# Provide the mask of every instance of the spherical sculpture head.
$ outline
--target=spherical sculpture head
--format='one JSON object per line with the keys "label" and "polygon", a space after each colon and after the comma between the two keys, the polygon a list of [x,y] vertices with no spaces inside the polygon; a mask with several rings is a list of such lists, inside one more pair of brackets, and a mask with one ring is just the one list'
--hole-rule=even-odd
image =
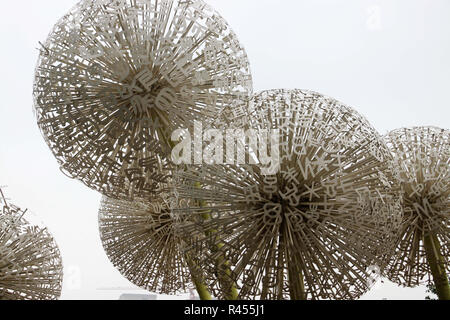
{"label": "spherical sculpture head", "polygon": [[110,260],[123,276],[136,285],[146,290],[162,294],[175,294],[186,291],[192,287],[189,266],[192,272],[197,272],[186,261],[181,249],[181,240],[175,231],[174,221],[169,210],[170,204],[162,200],[150,203],[132,202],[121,200],[114,200],[104,196],[99,213],[100,234],[103,246]]}
{"label": "spherical sculpture head", "polygon": [[450,251],[449,231],[450,223],[450,131],[433,127],[415,127],[395,130],[389,133],[385,137],[387,144],[394,156],[396,177],[403,189],[403,203],[404,219],[396,252],[391,261],[388,274],[390,280],[405,286],[414,286],[430,282],[431,278],[431,272],[427,257],[425,242],[427,237],[433,237],[434,249],[441,257],[443,273],[450,274],[450,265],[449,261]]}
{"label": "spherical sculpture head", "polygon": [[13,205],[0,200],[0,252],[0,300],[54,300],[59,298],[61,294],[63,273],[62,259],[57,245],[47,229],[42,227],[33,225],[24,219],[25,211]]}
{"label": "spherical sculpture head", "polygon": [[224,106],[239,105],[251,92],[251,77],[246,53],[223,18],[201,0],[186,1],[172,0],[83,0],[57,23],[42,47],[36,71],[34,90],[36,116],[43,135],[65,174],[112,198],[150,197],[159,193],[168,176],[166,171],[171,144],[170,139],[173,131],[190,127],[195,119],[207,126],[217,118]]}
{"label": "spherical sculpture head", "polygon": [[[249,107],[249,116],[256,131],[243,134],[248,138],[246,165],[205,166],[177,172],[179,196],[203,200],[203,206],[181,208],[175,212],[187,218],[179,230],[199,236],[204,233],[203,259],[213,265],[228,263],[231,267],[230,277],[240,289],[240,298],[290,299],[350,299],[358,297],[367,291],[371,284],[370,271],[383,271],[385,264],[384,258],[392,251],[391,241],[401,220],[398,192],[388,179],[392,157],[380,136],[357,112],[335,100],[313,92],[297,90],[272,90],[255,95]],[[193,188],[193,181],[198,181],[198,188]],[[216,294],[224,294],[219,287]],[[206,213],[210,214],[207,219],[202,218]],[[258,165],[252,165],[256,158]]]}

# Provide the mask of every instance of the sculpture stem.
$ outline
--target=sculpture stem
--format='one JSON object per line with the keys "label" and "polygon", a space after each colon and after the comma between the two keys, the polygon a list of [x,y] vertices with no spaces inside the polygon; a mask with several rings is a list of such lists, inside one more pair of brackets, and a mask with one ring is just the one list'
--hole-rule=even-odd
{"label": "sculpture stem", "polygon": [[448,278],[446,274],[445,263],[445,258],[441,254],[440,249],[441,251],[439,240],[436,234],[432,233],[424,234],[423,240],[427,258],[428,263],[430,267],[436,289],[437,295],[440,300],[450,300],[450,287]]}
{"label": "sculpture stem", "polygon": [[[226,300],[237,300],[239,295],[238,291],[235,284],[231,279],[231,265],[230,261],[227,261],[223,255],[216,258],[216,266],[218,275],[218,279],[221,286],[228,293],[225,297]],[[218,231],[214,229],[210,229],[206,231],[206,236],[211,239],[215,240],[211,242],[215,244],[211,249],[212,253],[216,253],[221,250],[224,245],[217,237]],[[205,222],[212,219],[211,215],[209,211],[205,210],[202,214],[202,218]],[[199,207],[203,208],[207,206],[206,201],[202,200],[198,201]],[[196,188],[201,188],[201,184],[197,182],[195,185]],[[220,267],[223,270],[219,270]]]}
{"label": "sculpture stem", "polygon": [[187,253],[185,253],[185,257],[191,277],[192,281],[194,284],[196,288],[197,293],[199,294],[199,298],[202,300],[212,300],[212,297],[207,287],[201,277],[197,276],[197,272],[194,273],[194,271],[199,268],[195,266],[194,263]]}
{"label": "sculpture stem", "polygon": [[201,279],[196,276],[193,272],[194,268],[192,260],[191,260],[187,254],[186,255],[185,259],[186,258],[189,270],[190,270],[192,280],[196,288],[196,290],[199,295],[200,300],[212,300],[212,297],[207,287]]}
{"label": "sculpture stem", "polygon": [[291,300],[306,300],[303,275],[302,270],[295,265],[288,264],[288,277],[290,294]]}
{"label": "sculpture stem", "polygon": [[199,282],[194,279],[193,280],[197,291],[201,300],[212,300],[211,294],[209,292],[205,284]]}
{"label": "sculpture stem", "polygon": [[[299,259],[295,259],[294,260],[295,256],[289,256],[287,250],[285,252],[287,264],[288,276],[288,284],[290,295],[291,300],[306,300],[306,298],[303,273],[300,265],[299,264]],[[286,224],[284,219],[280,227],[283,232],[281,233],[280,242],[287,246],[285,239],[289,238],[288,235],[289,231]]]}
{"label": "sculpture stem", "polygon": [[[194,284],[196,288],[197,293],[199,294],[199,298],[202,300],[212,300],[212,297],[207,287],[201,277],[197,276],[197,272],[194,273],[195,269],[199,268],[194,264],[194,263],[187,253],[184,254],[186,261],[191,277],[192,281]],[[158,130],[158,132],[161,138],[164,139],[166,144],[172,149],[174,148],[174,144],[172,141],[168,140],[166,136],[162,133],[162,130]]]}
{"label": "sculpture stem", "polygon": [[[228,261],[221,255],[216,259],[216,263],[217,269],[223,268],[223,273],[217,270],[219,283],[223,289],[230,292],[225,296],[226,300],[238,300],[238,292],[235,283],[231,281],[231,270],[230,265],[232,264]],[[196,279],[190,266],[191,276],[192,278],[200,297],[202,300],[211,300],[211,295],[208,290],[205,284],[200,279]],[[160,136],[165,140],[167,145],[172,149],[175,147],[175,144],[170,140],[160,131],[159,132]],[[224,245],[221,241],[210,250],[214,253],[218,252]],[[212,229],[206,231],[206,236],[211,238],[217,235],[217,230]],[[210,220],[212,218],[210,213],[206,209],[202,216],[204,221]],[[207,205],[206,201],[199,201],[199,206],[202,208],[206,207]],[[195,183],[195,188],[201,188],[201,183]],[[188,265],[191,264],[192,266],[192,261],[188,261]],[[190,260],[188,256],[186,256],[186,260]],[[231,285],[227,284],[231,282]],[[202,297],[202,296],[206,298],[204,299]]]}
{"label": "sculpture stem", "polygon": [[[224,256],[219,256],[216,260],[216,267],[224,269],[222,274],[221,270],[216,270],[219,282],[222,288],[227,291],[229,290],[229,294],[226,295],[226,300],[238,300],[238,292],[236,286],[234,282],[230,285],[227,284],[231,282],[231,273],[230,262],[226,260]],[[175,143],[166,136],[160,128],[158,132],[160,136],[165,142],[170,149],[172,149],[175,147]],[[225,245],[219,241],[220,242],[210,249],[213,253],[217,252]],[[210,212],[206,210],[202,215],[202,219],[205,221],[212,219]],[[210,229],[206,231],[206,236],[211,238],[217,234],[217,230]],[[200,291],[207,290],[203,282],[199,282],[199,286],[198,287],[196,283],[197,290],[200,296],[199,287],[200,289]],[[199,207],[203,208],[207,206],[206,201],[198,201]],[[201,188],[201,183],[195,183],[195,188]],[[168,123],[167,119],[163,119],[163,123]],[[194,283],[199,281],[198,278]],[[191,271],[192,278],[194,276]],[[209,298],[211,296],[208,291]]]}

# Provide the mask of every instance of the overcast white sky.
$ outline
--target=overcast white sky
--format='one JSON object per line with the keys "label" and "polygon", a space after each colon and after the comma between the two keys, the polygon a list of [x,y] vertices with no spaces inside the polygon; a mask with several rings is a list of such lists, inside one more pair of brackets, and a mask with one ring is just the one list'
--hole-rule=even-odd
{"label": "overcast white sky", "polygon": [[[382,133],[404,126],[429,125],[449,128],[450,44],[450,0],[206,0],[221,13],[237,33],[248,52],[253,72],[255,89],[294,88],[311,89],[333,97],[359,110]],[[43,220],[55,237],[62,252],[65,268],[63,299],[117,299],[122,292],[137,293],[132,285],[119,274],[108,261],[99,239],[97,217],[100,195],[76,181],[70,180],[62,174],[39,132],[32,111],[32,86],[38,42],[45,39],[53,24],[75,4],[76,0],[24,0],[20,1],[3,1],[0,13],[0,71],[0,185],[7,185],[6,193],[18,205],[29,208]],[[367,294],[364,298],[383,299],[424,299],[425,288],[405,289],[386,282]]]}

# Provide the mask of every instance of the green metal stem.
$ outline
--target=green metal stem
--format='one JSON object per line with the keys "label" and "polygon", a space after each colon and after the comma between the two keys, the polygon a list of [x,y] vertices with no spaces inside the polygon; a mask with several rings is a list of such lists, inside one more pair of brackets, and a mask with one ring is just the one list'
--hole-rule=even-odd
{"label": "green metal stem", "polygon": [[306,300],[303,275],[301,269],[294,265],[288,265],[288,277],[290,294],[291,300]]}
{"label": "green metal stem", "polygon": [[442,256],[440,251],[441,249],[438,237],[434,233],[429,233],[424,235],[423,240],[427,258],[428,264],[429,264],[435,285],[437,294],[440,300],[450,300],[450,287],[448,277],[446,273],[445,264],[445,258]]}
{"label": "green metal stem", "polygon": [[[237,288],[235,283],[231,281],[231,262],[226,260],[224,256],[220,255],[216,260],[216,266],[218,275],[218,279],[221,286],[223,290],[230,291],[225,297],[226,300],[237,300],[239,295]],[[218,231],[214,229],[206,230],[206,236],[210,238],[216,237],[214,242],[215,244],[211,250],[214,254],[219,251],[223,248],[224,244],[217,237]],[[207,221],[212,219],[210,212],[207,210],[201,214],[204,221]],[[207,202],[202,200],[198,201],[199,207],[203,208],[207,206]],[[197,182],[195,185],[196,188],[201,188],[201,184]],[[220,267],[223,270],[219,270]]]}
{"label": "green metal stem", "polygon": [[[197,293],[198,293],[201,300],[212,300],[212,297],[207,287],[204,282],[201,278],[196,276],[196,272],[195,274],[194,271],[196,268],[195,264],[187,253],[185,253],[185,258],[190,272],[191,278],[196,288]],[[167,138],[159,128],[158,132],[161,138],[164,139],[166,144],[172,149],[174,148],[174,143],[171,141],[167,139]]]}

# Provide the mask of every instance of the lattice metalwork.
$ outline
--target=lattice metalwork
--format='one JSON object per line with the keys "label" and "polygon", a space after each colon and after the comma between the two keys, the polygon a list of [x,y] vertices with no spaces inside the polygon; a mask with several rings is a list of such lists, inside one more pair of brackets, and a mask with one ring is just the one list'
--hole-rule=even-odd
{"label": "lattice metalwork", "polygon": [[181,240],[175,231],[174,222],[169,209],[171,204],[162,200],[146,203],[134,201],[116,200],[104,197],[101,206],[99,214],[99,222],[101,239],[105,250],[110,260],[123,276],[136,285],[146,290],[163,294],[174,294],[187,291],[193,287],[191,275],[199,276],[196,272],[203,273],[200,269],[194,268],[180,250]]}
{"label": "lattice metalwork", "polygon": [[[256,95],[249,106],[248,118],[254,128],[261,129],[258,139],[249,139],[246,148],[247,164],[210,165],[181,167],[175,176],[178,196],[195,200],[173,211],[179,220],[179,232],[193,239],[183,250],[195,253],[205,270],[224,274],[240,288],[239,298],[284,299],[354,299],[365,293],[373,282],[372,272],[377,270],[382,273],[386,264],[385,260],[392,252],[396,231],[402,220],[399,186],[390,182],[392,155],[376,130],[357,112],[333,99],[313,92],[297,90],[271,90]],[[280,159],[278,169],[276,163],[261,165],[268,148],[274,158],[278,151]],[[231,287],[220,283],[214,283],[213,294],[223,298]],[[279,143],[276,149],[270,148],[276,141],[276,129],[279,129]],[[269,141],[263,144],[259,138],[265,135]],[[251,165],[250,158],[259,161],[260,165]]]}
{"label": "lattice metalwork", "polygon": [[56,243],[46,228],[30,224],[24,217],[26,210],[22,210],[18,207],[11,204],[6,201],[2,194],[0,202],[0,300],[54,300],[60,297],[62,284],[63,272],[62,262],[60,253]]}
{"label": "lattice metalwork", "polygon": [[431,274],[424,246],[424,236],[431,234],[436,237],[435,249],[442,255],[446,273],[450,275],[450,265],[449,261],[450,251],[449,231],[450,223],[450,131],[433,127],[417,127],[394,130],[384,137],[395,158],[396,175],[403,188],[404,208],[404,222],[401,229],[401,239],[397,247],[396,253],[391,262],[388,274],[390,280],[402,285],[415,286],[431,281]]}
{"label": "lattice metalwork", "polygon": [[63,173],[112,198],[152,197],[162,191],[161,183],[167,180],[167,157],[170,153],[169,135],[176,129],[190,127],[193,120],[201,121],[205,126],[216,120],[224,106],[239,105],[252,91],[252,82],[246,53],[224,19],[209,6],[200,0],[85,0],[80,2],[56,24],[42,47],[36,70],[34,90],[35,108],[38,124],[47,143],[60,164]]}

